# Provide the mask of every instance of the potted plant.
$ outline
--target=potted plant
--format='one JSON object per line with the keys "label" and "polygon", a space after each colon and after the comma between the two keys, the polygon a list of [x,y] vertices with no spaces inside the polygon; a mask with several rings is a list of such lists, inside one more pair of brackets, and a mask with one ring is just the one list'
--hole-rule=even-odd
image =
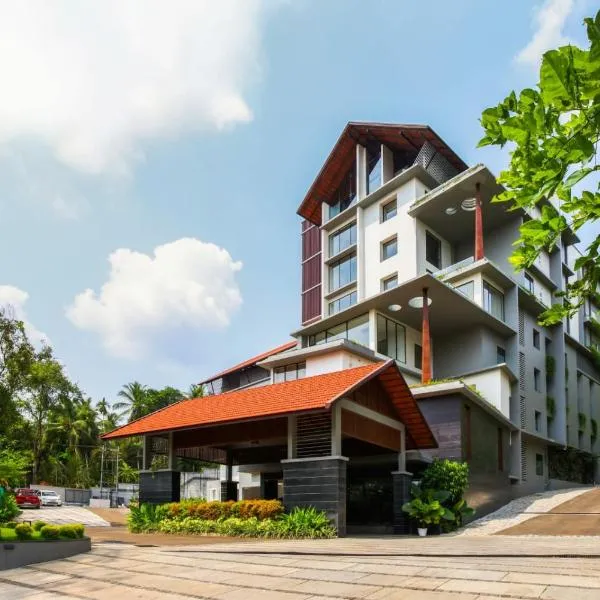
{"label": "potted plant", "polygon": [[442,520],[454,521],[455,515],[441,504],[450,497],[450,493],[446,491],[423,490],[417,485],[413,485],[411,491],[413,499],[403,505],[402,510],[408,514],[417,523],[418,535],[423,537],[427,535],[428,527],[434,525],[439,525]]}

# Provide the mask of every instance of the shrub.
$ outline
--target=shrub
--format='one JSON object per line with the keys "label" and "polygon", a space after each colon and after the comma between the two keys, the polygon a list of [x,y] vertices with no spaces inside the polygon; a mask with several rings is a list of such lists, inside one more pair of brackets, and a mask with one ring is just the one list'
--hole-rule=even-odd
{"label": "shrub", "polygon": [[18,523],[14,529],[16,535],[19,540],[26,540],[31,539],[33,532],[31,525],[27,523]]}
{"label": "shrub", "polygon": [[168,516],[169,505],[155,505],[146,503],[139,506],[130,506],[130,511],[127,522],[129,530],[134,533],[155,531],[160,521]]}
{"label": "shrub", "polygon": [[244,519],[254,517],[260,520],[276,518],[283,513],[283,505],[277,500],[244,500],[236,502],[230,501],[225,502],[197,500],[193,499],[166,505],[167,517],[173,519],[194,518],[208,520],[215,520],[233,517]]}
{"label": "shrub", "polygon": [[17,522],[13,521],[9,521],[3,525],[4,528],[11,529],[15,529],[15,528],[18,524]]}
{"label": "shrub", "polygon": [[39,521],[39,520],[33,523],[32,527],[34,531],[40,531],[42,527],[43,527],[48,524],[47,523],[43,521]]}
{"label": "shrub", "polygon": [[288,514],[283,514],[277,522],[281,524],[282,537],[299,538],[329,538],[335,536],[336,530],[325,513],[317,510],[313,507],[297,507]]}
{"label": "shrub", "polygon": [[77,523],[71,525],[72,528],[75,533],[77,538],[81,538],[80,539],[84,537],[85,529],[84,525],[82,524]]}
{"label": "shrub", "polygon": [[10,521],[19,515],[21,512],[17,505],[14,495],[10,493],[5,492],[0,498],[0,523]]}
{"label": "shrub", "polygon": [[417,496],[402,506],[402,510],[408,514],[421,527],[427,527],[430,525],[437,525],[444,519],[453,520],[453,516],[442,505],[439,500],[424,500]]}
{"label": "shrub", "polygon": [[58,526],[52,525],[46,525],[41,528],[40,533],[41,537],[48,540],[55,540],[59,539],[60,535],[60,530]]}
{"label": "shrub", "polygon": [[455,503],[461,499],[468,486],[468,475],[469,473],[468,464],[445,459],[441,460],[435,460],[424,472],[421,481],[421,488],[425,490],[445,490],[450,493],[450,497],[445,505]]}
{"label": "shrub", "polygon": [[76,530],[72,524],[63,524],[58,527],[59,531],[59,536],[63,538],[73,539],[77,539],[79,536]]}

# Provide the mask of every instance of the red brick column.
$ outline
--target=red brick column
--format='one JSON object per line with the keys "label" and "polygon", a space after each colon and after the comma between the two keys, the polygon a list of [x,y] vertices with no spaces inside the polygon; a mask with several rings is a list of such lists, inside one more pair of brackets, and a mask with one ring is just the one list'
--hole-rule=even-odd
{"label": "red brick column", "polygon": [[475,262],[484,258],[483,232],[482,219],[482,209],[481,200],[480,183],[476,183],[476,194],[475,217],[475,247],[474,256]]}
{"label": "red brick column", "polygon": [[430,338],[429,319],[428,292],[427,288],[423,288],[422,327],[422,366],[421,364],[422,375],[421,379],[422,383],[428,383],[431,379],[431,349]]}

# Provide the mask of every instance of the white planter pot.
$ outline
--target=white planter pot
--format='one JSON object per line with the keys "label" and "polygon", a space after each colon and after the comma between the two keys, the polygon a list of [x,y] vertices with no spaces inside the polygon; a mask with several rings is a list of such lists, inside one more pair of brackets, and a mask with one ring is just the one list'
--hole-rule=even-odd
{"label": "white planter pot", "polygon": [[428,529],[426,528],[417,528],[418,535],[421,537],[423,537],[427,536],[427,533]]}

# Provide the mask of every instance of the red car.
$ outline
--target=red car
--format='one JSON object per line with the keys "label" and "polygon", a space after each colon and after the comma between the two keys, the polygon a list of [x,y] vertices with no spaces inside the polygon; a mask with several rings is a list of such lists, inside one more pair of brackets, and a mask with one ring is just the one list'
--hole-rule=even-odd
{"label": "red car", "polygon": [[17,489],[15,492],[15,497],[17,505],[21,508],[29,506],[30,507],[39,509],[41,505],[41,501],[39,497],[34,490],[30,489]]}

